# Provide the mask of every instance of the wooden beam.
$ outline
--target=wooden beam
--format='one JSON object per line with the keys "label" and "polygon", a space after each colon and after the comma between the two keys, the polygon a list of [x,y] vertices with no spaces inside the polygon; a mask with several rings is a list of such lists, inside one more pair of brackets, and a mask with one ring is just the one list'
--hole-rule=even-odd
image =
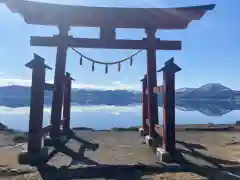
{"label": "wooden beam", "polygon": [[7,6],[12,12],[16,12],[21,14],[24,18],[25,22],[29,24],[33,24],[55,26],[59,25],[59,23],[64,23],[73,26],[98,27],[102,27],[109,24],[117,28],[142,28],[144,29],[150,26],[159,29],[185,29],[192,20],[200,20],[203,15],[209,10],[211,10],[216,6],[213,4],[202,6],[183,7],[175,8],[128,8],[106,7],[93,7],[79,6],[65,5],[45,3],[22,0],[10,0],[5,2]]}
{"label": "wooden beam", "polygon": [[45,90],[53,91],[54,89],[54,85],[49,83],[45,83]]}
{"label": "wooden beam", "polygon": [[[118,49],[146,49],[148,48],[148,44],[147,40],[117,40],[103,41],[100,39],[79,38],[73,38],[72,36],[62,37],[56,36],[50,37],[46,37],[32,36],[30,41],[30,45],[33,46],[46,46],[55,47],[57,46],[64,41],[69,47],[94,48]],[[165,41],[156,39],[155,44],[156,50],[181,50],[181,41]]]}
{"label": "wooden beam", "polygon": [[153,92],[157,94],[159,93],[163,93],[164,92],[164,88],[162,84],[161,86],[158,86],[154,87]]}
{"label": "wooden beam", "polygon": [[[47,126],[46,125],[43,129],[42,127],[42,133],[41,131],[42,137],[46,136],[51,130],[52,126],[51,124]],[[65,119],[64,118],[60,121],[60,125],[63,126],[65,122]]]}
{"label": "wooden beam", "polygon": [[[161,86],[157,86],[153,88],[153,93],[157,93],[156,94],[160,93],[164,93],[164,88],[162,84]],[[146,87],[145,92],[146,96],[148,94],[148,90]]]}
{"label": "wooden beam", "polygon": [[100,39],[104,41],[113,40],[117,39],[116,38],[116,29],[111,27],[101,27],[100,30]]}

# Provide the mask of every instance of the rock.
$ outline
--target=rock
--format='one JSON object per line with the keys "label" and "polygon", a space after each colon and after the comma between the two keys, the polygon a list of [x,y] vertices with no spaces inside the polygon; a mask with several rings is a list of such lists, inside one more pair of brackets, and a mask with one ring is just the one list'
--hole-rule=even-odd
{"label": "rock", "polygon": [[1,123],[0,124],[0,130],[7,130],[9,128],[7,126]]}
{"label": "rock", "polygon": [[212,127],[216,125],[212,123],[208,123],[208,127]]}
{"label": "rock", "polygon": [[28,141],[28,137],[26,135],[22,134],[20,134],[16,135],[13,139],[13,141],[16,143],[24,143]]}

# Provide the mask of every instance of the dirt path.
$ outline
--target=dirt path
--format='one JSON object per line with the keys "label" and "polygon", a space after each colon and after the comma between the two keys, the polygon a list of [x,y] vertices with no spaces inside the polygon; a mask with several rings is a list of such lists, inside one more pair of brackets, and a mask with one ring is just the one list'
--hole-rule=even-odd
{"label": "dirt path", "polygon": [[24,148],[24,144],[18,146],[5,148],[0,148],[0,169],[3,169],[0,173],[0,179],[28,179],[41,179],[45,180],[64,179],[97,179],[124,179],[128,180],[141,179],[165,179],[174,180],[217,179],[235,179],[240,179],[240,142],[240,132],[176,132],[178,142],[177,147],[183,156],[179,156],[177,163],[167,164],[159,163],[152,149],[143,144],[143,140],[137,132],[131,132],[85,131],[86,132],[77,131],[75,140],[71,138],[65,146],[59,148],[59,151],[49,160],[48,164],[39,168],[27,166],[19,165],[17,159],[18,153]]}

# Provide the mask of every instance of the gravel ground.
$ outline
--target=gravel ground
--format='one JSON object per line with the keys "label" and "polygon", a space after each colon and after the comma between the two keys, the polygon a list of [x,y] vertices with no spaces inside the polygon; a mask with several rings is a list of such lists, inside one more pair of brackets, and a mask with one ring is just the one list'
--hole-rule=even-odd
{"label": "gravel ground", "polygon": [[158,180],[162,179],[173,180],[183,180],[226,179],[230,180],[240,179],[240,132],[210,132],[180,131],[176,133],[177,141],[177,147],[182,155],[177,156],[177,162],[169,164],[157,162],[157,159],[152,149],[147,147],[143,142],[143,139],[139,136],[138,132],[130,131],[115,132],[113,131],[76,131],[75,133],[77,138],[69,140],[66,145],[58,148],[58,150],[46,165],[37,168],[26,165],[19,165],[17,159],[19,152],[26,148],[26,144],[20,144],[16,145],[12,140],[13,138],[10,134],[0,133],[0,180],[19,179],[33,180],[77,179],[113,179],[122,180],[147,179]]}

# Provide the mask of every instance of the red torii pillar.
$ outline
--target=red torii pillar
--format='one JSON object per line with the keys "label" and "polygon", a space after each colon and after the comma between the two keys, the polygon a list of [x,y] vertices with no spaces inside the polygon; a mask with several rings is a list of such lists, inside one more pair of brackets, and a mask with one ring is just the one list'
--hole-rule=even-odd
{"label": "red torii pillar", "polygon": [[182,69],[176,65],[173,58],[172,58],[166,62],[164,67],[157,72],[163,72],[163,92],[164,90],[163,97],[163,149],[159,150],[162,152],[160,152],[162,156],[166,153],[170,155],[171,156],[173,155],[176,149],[175,144],[176,146],[175,133],[175,73],[180,71]]}
{"label": "red torii pillar", "polygon": [[46,69],[50,69],[51,70],[52,69],[43,62],[45,61],[43,58],[36,54],[34,54],[34,59],[26,64],[25,66],[31,69],[32,69],[32,75],[31,96],[30,112],[29,121],[29,125],[28,146],[28,152],[31,153],[40,153],[42,142],[42,131],[43,119],[44,99],[45,79],[45,73]]}
{"label": "red torii pillar", "polygon": [[[52,140],[52,141],[57,143],[61,141],[60,134],[61,119],[62,113],[62,106],[64,89],[65,70],[66,66],[66,62],[68,45],[62,40],[61,39],[60,43],[57,48],[57,53],[55,69],[54,86],[55,87],[53,93],[52,105],[51,112],[51,122],[52,128],[51,126],[50,136]],[[64,37],[68,36],[69,27],[68,25],[63,23],[58,26],[59,32],[58,38],[59,37]]]}
{"label": "red torii pillar", "polygon": [[157,135],[155,131],[155,124],[159,124],[158,117],[158,111],[157,94],[153,93],[153,89],[157,86],[156,57],[156,36],[155,38],[156,29],[154,28],[147,28],[149,29],[145,29],[145,31],[147,35],[146,41],[148,45],[147,52],[147,89],[148,95],[147,93],[148,107],[148,113],[149,129],[149,133],[147,137],[146,135],[146,143],[151,146],[152,145],[152,141]]}
{"label": "red torii pillar", "polygon": [[46,87],[45,78],[46,69],[52,69],[43,62],[45,61],[43,58],[36,54],[34,54],[34,59],[26,64],[25,66],[31,69],[32,69],[32,74],[31,97],[30,111],[29,122],[29,131],[28,138],[27,151],[25,152],[21,152],[18,157],[18,160],[20,164],[31,164],[40,163],[42,160],[47,158],[49,154],[47,149],[43,148],[42,145],[42,131],[43,121],[44,99],[44,91]]}
{"label": "red torii pillar", "polygon": [[64,121],[63,128],[64,132],[69,132],[70,130],[70,122],[71,106],[71,94],[72,80],[75,80],[71,77],[70,73],[66,72],[65,79],[65,86],[63,98],[64,98],[63,101],[63,117]]}
{"label": "red torii pillar", "polygon": [[145,136],[148,135],[149,131],[149,128],[147,124],[148,114],[148,100],[146,91],[147,87],[147,76],[146,74],[142,80],[141,79],[142,83],[142,127],[140,128],[140,132],[141,136]]}

